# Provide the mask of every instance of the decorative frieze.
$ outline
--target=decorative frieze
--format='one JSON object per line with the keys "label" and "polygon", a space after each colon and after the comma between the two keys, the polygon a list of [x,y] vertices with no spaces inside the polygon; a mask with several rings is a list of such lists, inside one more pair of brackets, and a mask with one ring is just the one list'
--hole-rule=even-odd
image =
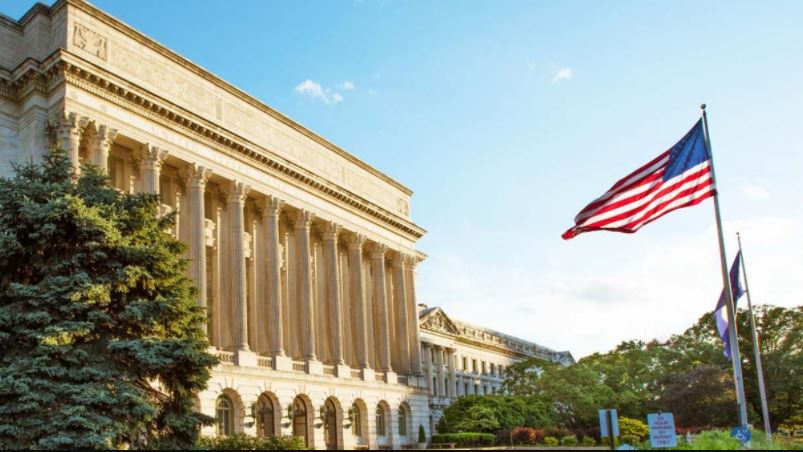
{"label": "decorative frieze", "polygon": [[80,24],[76,23],[73,30],[73,44],[80,49],[103,60],[107,60],[107,38]]}

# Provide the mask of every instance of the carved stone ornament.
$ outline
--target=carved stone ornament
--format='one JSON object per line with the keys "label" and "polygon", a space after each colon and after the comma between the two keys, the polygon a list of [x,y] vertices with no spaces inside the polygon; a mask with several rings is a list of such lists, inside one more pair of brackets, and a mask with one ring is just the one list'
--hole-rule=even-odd
{"label": "carved stone ornament", "polygon": [[423,328],[432,331],[450,335],[458,335],[459,332],[452,322],[452,321],[445,317],[445,315],[439,311],[435,311],[430,317],[426,319],[423,325]]}
{"label": "carved stone ornament", "polygon": [[107,41],[105,37],[86,27],[80,24],[75,24],[73,35],[73,43],[76,47],[85,51],[105,61],[107,57]]}

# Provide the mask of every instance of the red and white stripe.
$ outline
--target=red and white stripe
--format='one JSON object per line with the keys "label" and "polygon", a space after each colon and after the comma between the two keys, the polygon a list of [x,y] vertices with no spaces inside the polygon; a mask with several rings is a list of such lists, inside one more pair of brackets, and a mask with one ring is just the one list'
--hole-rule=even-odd
{"label": "red and white stripe", "polygon": [[561,236],[568,240],[581,233],[596,230],[606,230],[629,233],[635,232],[645,225],[676,209],[695,205],[716,194],[709,159],[668,180],[662,179],[670,159],[670,151],[667,151],[614,184],[608,191],[585,207],[575,218],[575,225]]}

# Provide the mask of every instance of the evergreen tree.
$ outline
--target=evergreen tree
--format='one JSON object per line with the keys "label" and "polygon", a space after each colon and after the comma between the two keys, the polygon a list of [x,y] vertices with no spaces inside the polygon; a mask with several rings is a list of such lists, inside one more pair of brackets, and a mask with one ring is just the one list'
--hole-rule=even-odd
{"label": "evergreen tree", "polygon": [[166,233],[175,218],[157,216],[158,196],[146,194],[123,194],[109,187],[107,176],[87,165],[77,181],[65,152],[55,149],[39,164],[29,163],[16,167],[13,178],[0,178],[0,448],[185,448],[193,446],[202,423],[210,420],[194,410],[195,395],[205,387],[216,358],[206,352],[208,343],[201,327],[205,312],[197,304],[197,293],[187,276],[186,262],[180,258],[184,246]]}

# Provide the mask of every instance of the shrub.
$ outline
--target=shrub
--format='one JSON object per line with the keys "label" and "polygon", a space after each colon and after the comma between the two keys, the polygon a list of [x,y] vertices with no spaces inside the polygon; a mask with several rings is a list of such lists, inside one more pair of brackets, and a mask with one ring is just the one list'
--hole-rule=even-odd
{"label": "shrub", "polygon": [[723,430],[710,430],[699,433],[693,440],[691,444],[679,444],[679,449],[692,450],[740,450],[742,447],[738,440],[730,436],[730,432]]}
{"label": "shrub", "polygon": [[236,434],[238,435],[214,437],[203,437],[199,439],[197,447],[204,450],[307,450],[303,438],[294,436],[279,436],[264,438],[254,437],[242,434]]}
{"label": "shrub", "polygon": [[553,447],[557,446],[559,444],[559,440],[557,438],[550,436],[548,436],[544,438],[544,443],[546,446]]}
{"label": "shrub", "polygon": [[640,438],[638,436],[630,434],[625,434],[620,436],[620,442],[624,444],[628,444],[633,446],[637,446],[640,442]]}
{"label": "shrub", "polygon": [[421,443],[425,443],[426,441],[426,434],[424,426],[421,424],[419,425],[418,434],[418,442]]}
{"label": "shrub", "polygon": [[537,441],[537,434],[535,429],[527,427],[517,427],[512,430],[511,435],[514,442],[518,444],[535,444]]}
{"label": "shrub", "polygon": [[545,429],[545,436],[549,436],[553,437],[557,439],[561,439],[567,436],[572,435],[572,432],[565,428],[561,427],[551,427]]}
{"label": "shrub", "polygon": [[577,445],[578,441],[576,436],[574,435],[570,435],[563,437],[560,442],[562,446],[573,447]]}
{"label": "shrub", "polygon": [[621,436],[636,436],[639,440],[645,437],[649,434],[649,427],[643,421],[636,419],[625,417],[623,417],[618,420],[619,429]]}
{"label": "shrub", "polygon": [[466,432],[462,433],[453,433],[437,434],[432,436],[432,443],[455,443],[459,446],[486,446],[493,445],[495,440],[495,435],[487,433]]}
{"label": "shrub", "polygon": [[590,436],[586,436],[584,437],[583,437],[581,442],[584,447],[594,447],[596,444],[596,439]]}

